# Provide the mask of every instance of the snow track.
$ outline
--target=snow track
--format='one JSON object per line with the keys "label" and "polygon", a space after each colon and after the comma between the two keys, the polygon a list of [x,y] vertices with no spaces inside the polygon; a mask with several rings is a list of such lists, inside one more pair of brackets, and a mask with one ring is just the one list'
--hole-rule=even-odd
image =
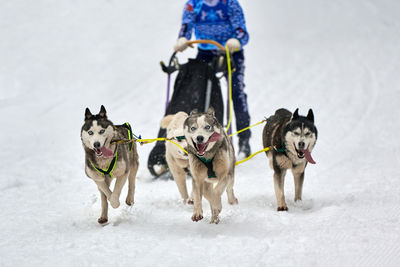
{"label": "snow track", "polygon": [[[220,225],[211,225],[209,205],[205,200],[203,206],[205,218],[196,224],[191,221],[192,207],[182,204],[175,184],[171,181],[153,181],[146,167],[151,145],[139,146],[140,163],[134,207],[127,207],[121,200],[121,208],[109,210],[109,224],[100,227],[97,222],[100,212],[100,198],[94,183],[85,176],[83,153],[79,136],[85,108],[90,107],[94,113],[104,103],[112,121],[117,124],[130,121],[135,133],[147,138],[155,137],[164,108],[166,75],[161,72],[158,62],[169,60],[177,34],[184,1],[168,0],[155,2],[95,1],[30,1],[21,0],[0,2],[0,128],[1,151],[0,188],[0,266],[189,266],[400,266],[400,212],[400,146],[399,140],[400,58],[400,2],[393,0],[370,1],[356,0],[319,1],[315,0],[295,1],[241,1],[247,18],[250,41],[246,49],[246,89],[253,124],[273,114],[276,109],[283,107],[293,110],[298,107],[303,115],[312,107],[320,135],[313,155],[318,164],[307,167],[302,203],[293,203],[294,188],[292,175],[288,172],[285,185],[288,212],[277,212],[272,176],[265,154],[260,154],[236,168],[235,193],[240,201],[238,206],[229,206],[224,194]],[[252,131],[251,143],[253,151],[261,149],[262,125]],[[194,49],[179,56],[183,59],[195,54]],[[126,195],[126,187],[121,196],[122,201]]]}

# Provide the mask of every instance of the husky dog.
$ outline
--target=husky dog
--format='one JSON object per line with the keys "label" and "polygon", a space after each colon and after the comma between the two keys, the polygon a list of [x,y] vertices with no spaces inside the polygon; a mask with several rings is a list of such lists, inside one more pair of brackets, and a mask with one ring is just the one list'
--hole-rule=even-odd
{"label": "husky dog", "polygon": [[192,220],[197,222],[203,218],[202,201],[202,194],[209,201],[212,213],[211,222],[217,224],[219,220],[218,216],[222,209],[221,196],[226,189],[229,204],[237,204],[238,201],[233,192],[234,180],[235,154],[232,144],[215,116],[214,108],[209,108],[206,113],[200,113],[195,110],[190,113],[184,124],[184,130],[185,136],[188,146],[190,168],[193,178],[193,187],[194,209]]}
{"label": "husky dog", "polygon": [[[189,159],[187,154],[180,148],[176,145],[170,142],[166,142],[166,159],[169,168],[178,187],[178,189],[184,201],[184,203],[193,204],[193,198],[189,199],[186,183],[186,178],[187,174],[186,170],[189,170]],[[166,136],[168,139],[172,139],[183,148],[186,149],[187,143],[184,137],[184,129],[183,125],[188,116],[188,114],[182,111],[175,114],[165,116],[161,121],[161,128],[166,129],[167,131]]]}
{"label": "husky dog", "polygon": [[[84,123],[81,130],[81,138],[85,154],[85,171],[87,176],[94,180],[100,192],[101,200],[102,212],[98,222],[101,224],[108,222],[108,200],[113,208],[118,208],[120,204],[119,199],[122,188],[128,177],[129,183],[129,187],[126,199],[126,204],[131,206],[134,202],[135,180],[139,164],[136,143],[123,144],[117,145],[113,140],[132,140],[132,131],[128,123],[120,126],[114,126],[112,122],[108,120],[105,108],[102,105],[99,114],[93,115],[86,107]],[[111,181],[115,176],[116,180],[113,193],[109,188]]]}
{"label": "husky dog", "polygon": [[266,152],[270,162],[270,166],[274,171],[274,186],[278,205],[277,211],[287,211],[288,209],[285,201],[284,190],[284,180],[287,169],[291,169],[294,177],[295,187],[295,196],[294,201],[302,200],[302,190],[304,178],[304,173],[307,162],[315,164],[311,156],[311,152],[315,145],[317,138],[317,130],[314,124],[314,117],[312,109],[309,110],[307,117],[299,116],[297,108],[293,115],[290,111],[284,109],[278,109],[273,116],[269,117],[263,131],[263,144],[264,148],[268,147],[272,148]]}

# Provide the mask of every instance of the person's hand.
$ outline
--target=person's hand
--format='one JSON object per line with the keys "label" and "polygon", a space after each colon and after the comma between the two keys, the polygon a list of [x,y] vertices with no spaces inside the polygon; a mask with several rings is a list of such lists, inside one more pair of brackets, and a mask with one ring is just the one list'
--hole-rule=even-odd
{"label": "person's hand", "polygon": [[238,39],[234,38],[229,39],[226,43],[226,44],[228,47],[230,52],[235,52],[240,50],[241,49],[241,45]]}
{"label": "person's hand", "polygon": [[188,39],[184,37],[180,37],[177,41],[175,45],[174,46],[174,51],[177,52],[177,51],[181,52],[185,50],[188,46]]}

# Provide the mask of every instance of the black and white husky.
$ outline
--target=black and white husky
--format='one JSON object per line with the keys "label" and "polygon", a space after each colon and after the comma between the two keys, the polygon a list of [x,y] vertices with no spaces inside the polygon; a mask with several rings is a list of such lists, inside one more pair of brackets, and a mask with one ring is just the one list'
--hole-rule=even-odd
{"label": "black and white husky", "polygon": [[[118,208],[120,204],[119,199],[123,187],[128,177],[129,185],[128,194],[126,198],[126,204],[131,205],[134,203],[135,179],[139,164],[136,143],[122,144],[119,145],[111,141],[118,140],[132,140],[132,131],[129,124],[114,126],[112,122],[108,120],[105,108],[102,105],[99,114],[93,115],[86,107],[84,123],[81,130],[81,138],[85,154],[85,171],[87,176],[94,180],[100,192],[101,198],[102,212],[98,222],[101,224],[108,222],[108,200],[113,208]],[[112,192],[109,187],[112,178],[116,178],[115,186]]]}
{"label": "black and white husky", "polygon": [[284,180],[287,169],[291,169],[294,177],[295,187],[295,196],[294,201],[302,200],[302,190],[304,178],[304,173],[307,163],[316,164],[310,155],[316,143],[317,137],[317,129],[314,124],[314,117],[312,109],[309,110],[307,117],[299,116],[297,108],[293,114],[285,109],[278,109],[273,116],[269,117],[263,131],[263,144],[264,148],[271,147],[266,153],[270,161],[270,166],[274,171],[274,184],[277,201],[277,211],[284,211],[288,210],[285,200],[284,191]]}
{"label": "black and white husky", "polygon": [[194,208],[192,220],[197,222],[203,218],[202,199],[202,194],[209,201],[212,214],[211,223],[219,223],[218,216],[222,209],[221,196],[226,189],[229,204],[236,204],[239,202],[233,193],[234,179],[235,156],[233,147],[224,130],[216,118],[213,108],[209,108],[206,113],[200,113],[195,110],[190,113],[184,124],[184,132],[188,150],[190,168],[193,179],[193,192]]}

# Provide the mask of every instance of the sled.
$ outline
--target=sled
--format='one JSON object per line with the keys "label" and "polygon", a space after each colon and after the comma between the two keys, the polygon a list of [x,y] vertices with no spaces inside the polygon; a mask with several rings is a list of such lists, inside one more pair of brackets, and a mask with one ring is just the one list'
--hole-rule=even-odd
{"label": "sled", "polygon": [[[219,79],[224,76],[226,69],[226,59],[223,46],[213,41],[203,40],[189,42],[192,44],[204,42],[215,44],[220,48],[220,53],[211,62],[207,63],[199,59],[188,59],[188,63],[180,64],[176,56],[176,52],[173,53],[167,66],[162,61],[161,64],[162,71],[168,75],[167,83],[166,106],[166,110],[164,116],[182,111],[189,114],[192,110],[196,109],[201,112],[205,112],[209,107],[213,107],[215,110],[216,117],[223,126],[224,106],[220,83]],[[159,140],[151,151],[148,160],[148,169],[153,176],[157,177],[163,174],[168,176],[167,170],[168,170],[165,154],[165,143]],[[171,99],[169,99],[170,91],[171,74],[178,71],[174,84],[174,89]],[[165,137],[167,133],[165,129],[160,128],[157,137]]]}

